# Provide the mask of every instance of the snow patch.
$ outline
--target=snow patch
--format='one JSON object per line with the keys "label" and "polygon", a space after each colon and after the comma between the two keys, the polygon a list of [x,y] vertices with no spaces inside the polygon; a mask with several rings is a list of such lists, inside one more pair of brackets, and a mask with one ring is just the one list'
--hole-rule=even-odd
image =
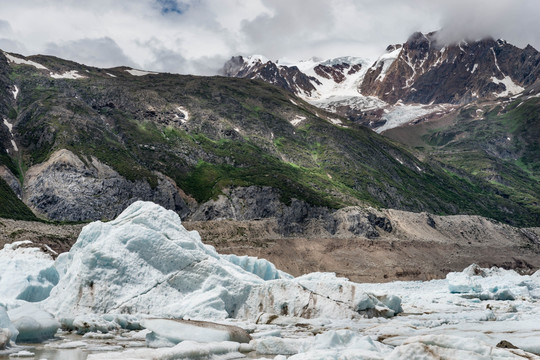
{"label": "snow patch", "polygon": [[17,152],[18,152],[18,148],[14,139],[14,135],[12,131],[13,127],[13,126],[8,120],[4,118],[3,120],[4,124],[8,127],[12,140],[11,138],[11,143],[14,151]]}
{"label": "snow patch", "polygon": [[14,99],[18,99],[17,98],[19,91],[18,87],[15,84],[14,89],[13,91],[12,91]]}
{"label": "snow patch", "polygon": [[255,65],[264,64],[268,62],[270,60],[269,59],[262,55],[253,55],[247,57],[247,61],[245,61],[245,66],[249,68],[253,67]]}
{"label": "snow patch", "polygon": [[303,121],[307,119],[306,118],[305,116],[296,115],[290,122],[292,125],[296,127],[297,126]]}
{"label": "snow patch", "polygon": [[117,76],[113,74],[106,72],[107,75],[111,77],[116,78]]}
{"label": "snow patch", "polygon": [[79,74],[77,70],[70,70],[72,71],[67,71],[61,74],[57,73],[52,73],[51,71],[50,75],[52,78],[59,79],[77,79],[86,78],[86,77]]}
{"label": "snow patch", "polygon": [[153,72],[140,70],[134,69],[127,69],[125,71],[134,76],[141,76],[157,74],[159,73]]}
{"label": "snow patch", "polygon": [[471,74],[475,74],[474,73],[478,67],[478,65],[479,64],[475,63],[471,71]]}
{"label": "snow patch", "polygon": [[4,53],[9,62],[17,64],[23,64],[32,66],[38,69],[45,70],[49,70],[46,67],[36,62],[29,60],[22,59],[14,56],[7,53]]}
{"label": "snow patch", "polygon": [[289,99],[292,104],[298,106],[298,105],[294,100],[290,99]]}
{"label": "snow patch", "polygon": [[343,126],[343,124],[341,120],[336,118],[328,118],[328,119],[331,123],[335,125],[339,125]]}
{"label": "snow patch", "polygon": [[3,121],[4,123],[8,128],[11,135],[12,136],[13,136],[12,129],[13,129],[13,125],[9,122],[8,121],[8,120],[4,118]]}
{"label": "snow patch", "polygon": [[376,80],[382,82],[384,79],[388,70],[390,67],[399,56],[402,50],[401,48],[398,48],[381,56],[377,61],[372,68],[372,69],[376,69],[382,67],[381,71]]}
{"label": "snow patch", "polygon": [[182,122],[184,123],[188,121],[189,119],[189,112],[183,106],[179,106],[178,105],[177,110],[183,115],[178,117],[180,117]]}
{"label": "snow patch", "polygon": [[496,54],[493,48],[490,48],[491,51],[493,55],[494,59],[495,66],[496,66],[498,70],[501,74],[505,75],[501,70],[499,66]]}
{"label": "snow patch", "polygon": [[508,76],[506,76],[502,79],[497,79],[496,77],[492,77],[491,80],[494,83],[498,84],[502,84],[505,86],[506,90],[502,91],[501,93],[497,94],[497,97],[504,97],[506,96],[518,94],[524,91],[524,88],[520,86],[513,82],[513,80]]}

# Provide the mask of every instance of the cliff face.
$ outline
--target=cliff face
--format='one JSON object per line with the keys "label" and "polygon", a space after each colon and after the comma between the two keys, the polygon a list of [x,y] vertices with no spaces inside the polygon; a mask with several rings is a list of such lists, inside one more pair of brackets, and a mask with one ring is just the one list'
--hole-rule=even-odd
{"label": "cliff face", "polygon": [[173,181],[161,174],[156,172],[157,184],[153,189],[147,180],[128,181],[111,168],[93,157],[84,162],[70,151],[63,149],[52,154],[46,162],[33,166],[26,172],[24,182],[24,200],[35,213],[50,219],[56,219],[66,221],[86,221],[90,219],[110,219],[115,217],[130,204],[137,200],[147,200],[155,202],[184,216],[190,211],[186,203],[182,198],[180,192]]}

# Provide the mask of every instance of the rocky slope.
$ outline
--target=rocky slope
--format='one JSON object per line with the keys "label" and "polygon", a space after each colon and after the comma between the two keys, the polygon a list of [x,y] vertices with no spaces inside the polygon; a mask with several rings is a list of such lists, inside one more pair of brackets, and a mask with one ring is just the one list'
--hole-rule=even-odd
{"label": "rocky slope", "polygon": [[[443,45],[437,42],[437,33],[415,33],[405,43],[389,46],[386,53],[370,65],[360,67],[358,73],[349,74],[347,70],[355,63],[344,58],[323,62],[300,62],[294,66],[274,63],[258,58],[236,59],[238,72],[230,71],[225,74],[232,76],[245,76],[269,81],[259,69],[276,65],[281,74],[296,66],[307,76],[315,90],[306,91],[306,85],[297,90],[294,84],[288,84],[287,89],[294,92],[312,104],[343,116],[354,122],[368,126],[380,133],[415,149],[416,155],[425,160],[439,163],[449,172],[472,181],[478,177],[492,184],[502,197],[517,199],[534,212],[539,212],[540,175],[538,159],[540,159],[540,115],[540,81],[540,53],[530,46],[520,49],[502,40],[487,39]],[[324,63],[333,65],[323,73],[317,71]]]}
{"label": "rocky slope", "polygon": [[[112,218],[135,199],[152,200],[189,218],[209,220],[220,218],[244,220],[269,217],[281,219],[284,228],[294,232],[295,225],[350,205],[367,205],[444,214],[477,213],[517,224],[536,224],[538,215],[515,199],[506,199],[495,192],[490,182],[458,178],[435,164],[421,161],[404,148],[362,127],[305,103],[287,91],[254,80],[157,74],[126,68],[98,69],[47,56],[23,57],[12,54],[0,54],[0,66],[4,103],[0,163],[6,182],[11,184],[14,192],[3,191],[1,195],[22,206],[15,194],[18,190],[22,200],[40,216],[59,221],[80,221]],[[340,78],[328,65],[319,64],[319,76]],[[342,72],[357,71],[353,68],[340,67]]]}

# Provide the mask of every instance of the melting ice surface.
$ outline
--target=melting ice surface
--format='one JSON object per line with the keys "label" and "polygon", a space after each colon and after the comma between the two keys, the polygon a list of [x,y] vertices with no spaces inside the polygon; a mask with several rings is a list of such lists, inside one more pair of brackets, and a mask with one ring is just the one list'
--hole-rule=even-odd
{"label": "melting ice surface", "polygon": [[[284,359],[534,359],[540,351],[540,272],[528,277],[503,269],[481,269],[473,265],[459,273],[450,273],[446,279],[427,282],[396,282],[384,284],[357,284],[329,273],[314,273],[295,278],[278,270],[266,260],[232,255],[220,255],[211,247],[203,244],[197,233],[183,228],[178,215],[152,203],[135,202],[115,220],[107,223],[95,222],[85,227],[69,253],[61,254],[55,261],[28,242],[8,245],[0,253],[0,350],[0,359],[16,353],[33,352],[36,358],[59,359],[233,359],[237,358]],[[56,333],[56,339],[24,348],[24,342],[42,341]],[[519,349],[496,347],[503,339]]]}

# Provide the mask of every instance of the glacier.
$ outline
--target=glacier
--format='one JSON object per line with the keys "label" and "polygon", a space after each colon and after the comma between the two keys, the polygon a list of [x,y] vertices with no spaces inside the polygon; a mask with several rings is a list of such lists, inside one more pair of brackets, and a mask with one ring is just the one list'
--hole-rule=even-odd
{"label": "glacier", "polygon": [[[361,312],[376,311],[387,316],[392,316],[400,311],[399,304],[392,304],[395,308],[391,309],[384,302],[355,288],[355,284],[331,274],[313,274],[308,277],[294,278],[278,270],[266,260],[218,254],[213,247],[203,244],[198,233],[184,228],[178,215],[151,202],[135,202],[114,220],[107,223],[95,222],[84,227],[77,241],[69,252],[58,256],[55,265],[60,278],[50,295],[43,303],[45,309],[55,315],[64,326],[73,327],[78,316],[98,314],[133,314],[167,318],[202,320],[219,320],[234,318],[255,320],[261,312],[302,317],[360,318]],[[336,292],[337,285],[344,287],[346,291]]]}
{"label": "glacier", "polygon": [[[254,257],[218,254],[214,248],[203,243],[198,233],[184,229],[177,214],[150,202],[135,202],[113,221],[92,223],[84,227],[76,243],[68,253],[61,254],[55,259],[30,242],[8,243],[0,253],[0,355],[30,350],[38,357],[58,360],[50,352],[82,351],[80,359],[166,359],[185,358],[198,359],[227,358],[324,359],[535,359],[540,352],[540,272],[530,275],[520,275],[514,271],[496,268],[484,269],[473,264],[461,272],[449,273],[445,279],[377,284],[358,284],[330,273],[315,273],[294,277],[279,270],[268,261]],[[55,336],[57,340],[32,348],[19,348],[26,342],[40,342]],[[501,344],[512,344],[517,349],[496,347]]]}

